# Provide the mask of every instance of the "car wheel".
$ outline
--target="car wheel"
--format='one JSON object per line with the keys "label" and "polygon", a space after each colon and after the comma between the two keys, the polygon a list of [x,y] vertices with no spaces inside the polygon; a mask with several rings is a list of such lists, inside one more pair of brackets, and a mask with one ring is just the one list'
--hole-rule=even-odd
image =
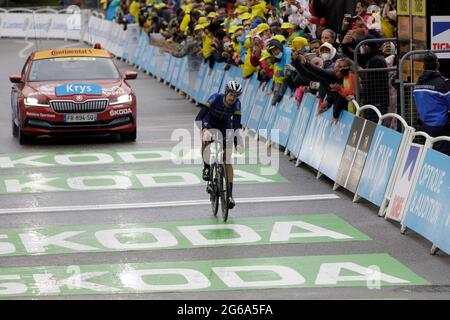
{"label": "car wheel", "polygon": [[32,141],[32,137],[31,136],[27,136],[23,131],[18,128],[18,136],[20,145],[24,145],[30,143]]}
{"label": "car wheel", "polygon": [[19,133],[19,128],[15,123],[13,118],[12,123],[12,133],[13,137],[18,137]]}
{"label": "car wheel", "polygon": [[132,132],[128,133],[121,133],[121,140],[124,141],[135,141],[137,137],[137,129],[134,129]]}

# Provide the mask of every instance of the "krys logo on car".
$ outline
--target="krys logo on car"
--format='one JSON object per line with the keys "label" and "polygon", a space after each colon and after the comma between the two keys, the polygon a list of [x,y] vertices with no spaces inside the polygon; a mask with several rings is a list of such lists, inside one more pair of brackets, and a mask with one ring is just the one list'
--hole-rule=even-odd
{"label": "krys logo on car", "polygon": [[93,84],[66,84],[64,85],[60,85],[55,88],[57,97],[58,96],[68,95],[81,94],[100,95],[102,94],[102,90],[101,86]]}

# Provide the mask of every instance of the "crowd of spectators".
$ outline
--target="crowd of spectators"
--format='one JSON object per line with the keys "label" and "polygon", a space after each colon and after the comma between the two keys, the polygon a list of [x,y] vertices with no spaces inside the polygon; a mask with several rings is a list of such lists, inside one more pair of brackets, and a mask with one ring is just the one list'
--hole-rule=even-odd
{"label": "crowd of spectators", "polygon": [[355,78],[355,68],[374,69],[393,67],[396,62],[396,48],[393,42],[369,42],[358,49],[356,65],[354,59],[356,45],[363,40],[393,37],[396,32],[396,0],[358,0],[353,11],[342,16],[342,26],[333,30],[327,26],[327,19],[320,16],[320,11],[317,7],[321,0],[258,1],[254,0],[158,0],[102,0],[107,20],[115,20],[126,28],[129,23],[137,23],[151,38],[157,35],[170,45],[171,53],[177,57],[192,55],[201,58],[212,69],[215,63],[226,63],[226,70],[233,66],[241,67],[244,79],[256,74],[259,81],[273,84],[269,89],[273,91],[272,105],[278,105],[287,90],[299,101],[305,91],[318,94],[320,101],[318,113],[333,107],[334,122],[338,120],[341,110],[356,111],[353,103],[356,87],[360,88],[362,103],[375,105],[383,113],[397,111],[396,89],[392,86],[396,73],[386,71],[362,72],[361,77]]}

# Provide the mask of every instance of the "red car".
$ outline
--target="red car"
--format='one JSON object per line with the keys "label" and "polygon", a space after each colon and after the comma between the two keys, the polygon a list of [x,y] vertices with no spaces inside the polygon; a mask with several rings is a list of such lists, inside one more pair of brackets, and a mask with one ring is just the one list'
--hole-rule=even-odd
{"label": "red car", "polygon": [[11,93],[12,119],[12,132],[14,136],[19,138],[20,145],[31,141],[33,137],[45,135],[72,135],[120,133],[122,141],[135,141],[137,132],[136,111],[136,95],[126,80],[136,79],[138,73],[131,71],[121,74],[111,54],[97,46],[96,48],[65,48],[34,52],[28,57],[20,75],[10,75],[10,81],[14,84]]}

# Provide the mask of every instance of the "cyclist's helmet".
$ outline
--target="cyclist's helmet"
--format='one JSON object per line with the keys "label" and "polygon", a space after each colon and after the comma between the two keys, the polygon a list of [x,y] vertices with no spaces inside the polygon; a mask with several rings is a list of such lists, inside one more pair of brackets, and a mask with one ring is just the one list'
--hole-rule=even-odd
{"label": "cyclist's helmet", "polygon": [[225,95],[226,95],[230,92],[235,94],[238,96],[240,96],[241,95],[243,90],[241,85],[239,82],[232,80],[228,82],[225,87]]}

